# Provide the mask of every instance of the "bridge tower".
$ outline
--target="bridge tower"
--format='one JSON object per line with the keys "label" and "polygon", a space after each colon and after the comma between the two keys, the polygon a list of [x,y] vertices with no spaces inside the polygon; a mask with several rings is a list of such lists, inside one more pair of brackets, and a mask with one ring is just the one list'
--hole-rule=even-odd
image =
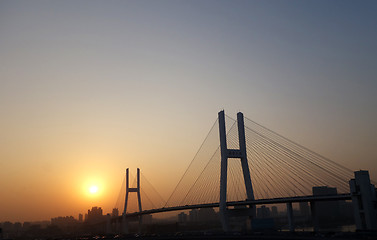
{"label": "bridge tower", "polygon": [[357,230],[368,230],[377,231],[377,195],[375,185],[371,184],[370,180],[369,171],[359,171],[354,172],[355,178],[349,181],[351,196],[352,194],[352,201],[354,209],[354,214],[356,226]]}
{"label": "bridge tower", "polygon": [[[239,149],[227,149],[226,131],[225,120],[225,114],[223,110],[218,113],[219,125],[220,144],[221,154],[221,165],[220,188],[220,201],[219,208],[222,225],[224,231],[230,231],[229,221],[229,217],[235,216],[239,216],[240,211],[235,211],[232,214],[232,210],[227,208],[227,181],[228,159],[231,158],[236,158],[240,159],[241,163],[245,187],[246,188],[247,200],[254,200],[254,196],[248,163],[247,158],[247,154],[245,137],[244,120],[243,114],[241,112],[237,113],[238,136],[239,138]],[[255,210],[255,206],[250,205],[249,208],[244,209],[243,214],[249,216],[250,219],[254,214]]]}
{"label": "bridge tower", "polygon": [[[127,224],[126,214],[128,202],[128,197],[129,193],[133,192],[137,193],[138,203],[139,212],[143,211],[142,210],[141,200],[140,187],[140,170],[141,169],[137,168],[137,187],[135,188],[130,188],[129,183],[129,170],[127,167],[126,172],[126,193],[124,206],[123,217],[123,222],[124,226],[123,228],[125,233],[128,233],[128,229]],[[140,215],[139,218],[139,232],[141,231],[142,219],[142,215]]]}

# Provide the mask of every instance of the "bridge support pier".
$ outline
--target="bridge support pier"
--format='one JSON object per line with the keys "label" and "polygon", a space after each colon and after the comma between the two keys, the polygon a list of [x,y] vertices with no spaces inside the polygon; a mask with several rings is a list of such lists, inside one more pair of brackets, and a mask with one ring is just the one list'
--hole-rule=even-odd
{"label": "bridge support pier", "polygon": [[318,232],[319,230],[318,215],[317,217],[316,210],[316,205],[314,201],[310,201],[310,206],[312,221],[313,226],[313,230],[314,232]]}
{"label": "bridge support pier", "polygon": [[106,217],[106,232],[107,234],[111,234],[112,233],[112,229],[111,218],[110,214],[107,214]]}
{"label": "bridge support pier", "polygon": [[295,229],[294,224],[293,213],[292,202],[288,202],[287,204],[286,202],[287,212],[288,220],[289,230],[290,232],[294,232]]}
{"label": "bridge support pier", "polygon": [[[245,188],[246,188],[247,200],[254,200],[254,195],[250,176],[250,172],[248,164],[247,155],[245,136],[244,122],[244,118],[242,113],[240,111],[237,115],[238,134],[239,140],[239,149],[227,149],[226,131],[225,120],[225,114],[223,110],[218,113],[220,142],[221,156],[220,197],[219,209],[223,230],[223,231],[227,232],[230,230],[229,219],[231,217],[231,213],[227,207],[227,178],[228,162],[228,158],[237,158],[241,160],[241,163],[244,180]],[[249,208],[245,209],[244,213],[251,219],[254,214],[255,216],[255,206],[251,205],[250,204]]]}
{"label": "bridge support pier", "polygon": [[120,221],[122,220],[116,219],[113,224],[114,228],[114,233],[121,233],[120,226]]}
{"label": "bridge support pier", "polygon": [[352,201],[354,209],[355,222],[357,230],[377,230],[377,199],[376,190],[375,186],[370,183],[369,171],[355,171],[355,179],[351,179],[349,182],[351,195],[352,195]]}
{"label": "bridge support pier", "polygon": [[128,224],[125,212],[122,216],[121,225],[121,233],[126,234],[130,233],[129,232],[128,228]]}

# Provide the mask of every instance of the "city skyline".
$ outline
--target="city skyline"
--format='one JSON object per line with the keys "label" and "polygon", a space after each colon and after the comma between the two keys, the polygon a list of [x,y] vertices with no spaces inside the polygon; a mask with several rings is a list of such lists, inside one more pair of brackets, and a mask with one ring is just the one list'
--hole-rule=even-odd
{"label": "city skyline", "polygon": [[[377,113],[377,34],[375,30],[377,5],[376,1],[297,1],[275,2],[253,1],[125,1],[121,2],[81,1],[48,2],[38,1],[0,1],[0,107],[1,111],[0,130],[0,186],[3,192],[0,208],[0,221],[36,221],[58,216],[76,216],[81,210],[100,205],[108,213],[115,205],[126,167],[134,170],[139,167],[162,195],[167,198],[190,163],[217,117],[217,111],[224,109],[232,117],[240,110],[249,118],[352,170],[368,169],[372,179],[377,179],[377,155],[375,150]],[[98,194],[89,194],[90,186],[98,186]]]}

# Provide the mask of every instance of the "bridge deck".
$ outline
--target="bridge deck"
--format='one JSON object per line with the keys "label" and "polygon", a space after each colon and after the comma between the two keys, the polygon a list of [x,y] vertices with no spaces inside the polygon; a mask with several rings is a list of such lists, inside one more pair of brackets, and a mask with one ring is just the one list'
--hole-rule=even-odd
{"label": "bridge deck", "polygon": [[[240,201],[228,202],[226,206],[235,206],[254,205],[271,204],[290,203],[297,202],[326,201],[347,200],[351,200],[351,194],[345,194],[329,195],[315,196],[311,195],[307,196],[303,196],[282,198],[260,199],[256,200],[244,201]],[[126,217],[131,217],[156,213],[185,210],[191,209],[202,208],[208,208],[219,207],[219,203],[210,203],[208,204],[201,204],[180,206],[155,209],[146,210],[139,212],[130,213],[126,214]],[[121,218],[122,216],[118,217]]]}

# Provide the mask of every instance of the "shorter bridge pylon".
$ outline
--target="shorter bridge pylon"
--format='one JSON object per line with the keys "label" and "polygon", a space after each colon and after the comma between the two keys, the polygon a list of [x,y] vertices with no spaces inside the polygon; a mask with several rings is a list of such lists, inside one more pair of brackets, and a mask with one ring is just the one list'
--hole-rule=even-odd
{"label": "shorter bridge pylon", "polygon": [[[126,216],[128,201],[128,197],[130,192],[134,192],[137,193],[138,203],[139,212],[143,211],[142,210],[141,198],[140,187],[140,170],[141,169],[137,168],[137,187],[135,188],[131,188],[129,185],[129,170],[127,167],[126,172],[126,193],[124,206],[123,217],[123,227],[124,233],[128,233],[128,226]],[[140,215],[139,218],[139,232],[141,232],[142,220],[142,215]]]}

